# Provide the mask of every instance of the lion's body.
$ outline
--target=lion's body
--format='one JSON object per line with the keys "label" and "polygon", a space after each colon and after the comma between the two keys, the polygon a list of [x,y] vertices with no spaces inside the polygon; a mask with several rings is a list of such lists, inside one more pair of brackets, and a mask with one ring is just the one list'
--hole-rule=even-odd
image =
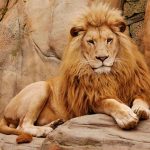
{"label": "lion's body", "polygon": [[[8,134],[12,133],[15,134],[19,134],[22,132],[26,132],[36,136],[44,136],[53,129],[49,127],[42,126],[55,120],[60,119],[67,120],[71,118],[92,113],[105,113],[113,117],[121,128],[129,129],[135,127],[138,122],[138,118],[146,119],[149,117],[150,95],[150,78],[148,68],[143,57],[129,37],[123,33],[124,29],[124,21],[118,10],[112,9],[106,5],[101,4],[91,7],[76,23],[74,28],[72,27],[70,40],[64,54],[63,62],[62,63],[59,76],[46,81],[42,81],[29,85],[24,89],[15,97],[12,100],[5,109],[3,121],[1,121],[0,128],[0,132]],[[18,126],[18,129],[6,128],[6,124],[9,125]],[[35,124],[39,126],[34,126]]]}

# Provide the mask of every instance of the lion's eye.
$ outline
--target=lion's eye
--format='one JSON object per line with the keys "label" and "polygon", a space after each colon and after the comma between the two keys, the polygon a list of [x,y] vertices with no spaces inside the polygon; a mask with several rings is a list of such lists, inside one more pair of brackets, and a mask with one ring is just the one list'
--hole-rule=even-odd
{"label": "lion's eye", "polygon": [[90,40],[86,41],[90,44],[94,44],[93,45],[95,44],[94,40]]}
{"label": "lion's eye", "polygon": [[111,43],[113,40],[112,38],[108,38],[107,40],[107,44]]}

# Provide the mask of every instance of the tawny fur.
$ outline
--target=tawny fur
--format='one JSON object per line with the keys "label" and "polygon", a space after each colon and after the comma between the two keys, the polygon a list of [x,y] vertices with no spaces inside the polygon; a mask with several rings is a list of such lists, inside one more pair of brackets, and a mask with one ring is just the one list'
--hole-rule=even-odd
{"label": "tawny fur", "polygon": [[[20,130],[27,132],[36,136],[43,136],[47,134],[49,128],[38,128],[32,125],[35,124],[41,126],[49,123],[52,121],[60,118],[66,120],[71,118],[93,113],[105,113],[113,117],[121,128],[129,129],[135,127],[138,121],[137,117],[145,119],[149,118],[150,95],[150,77],[148,68],[142,55],[138,50],[136,46],[128,36],[124,33],[125,27],[125,23],[120,11],[112,8],[106,4],[100,4],[98,2],[85,10],[84,14],[79,17],[73,25],[70,38],[67,46],[65,50],[59,76],[44,82],[35,83],[32,85],[27,87],[20,92],[5,109],[3,121],[8,122],[0,126],[0,132],[7,134],[17,134],[14,130],[11,132],[8,130],[4,132],[4,127],[12,121],[9,120],[17,121]],[[95,48],[91,51],[85,47],[84,38],[88,32],[100,32],[101,37],[107,32],[116,37],[116,44],[113,48],[113,53],[117,52],[116,56],[110,71],[98,73],[94,71],[94,70],[89,63],[85,63],[85,58],[86,55],[93,56]],[[33,96],[37,97],[32,104]],[[30,95],[26,101],[26,98],[30,92]],[[22,104],[26,104],[25,108]],[[132,106],[132,110],[128,108]]]}
{"label": "tawny fur", "polygon": [[[120,11],[115,9],[112,9],[106,4],[103,5],[94,5],[89,9],[86,12],[82,17],[80,17],[74,25],[80,26],[84,28],[84,33],[79,36],[75,38],[70,37],[70,41],[66,50],[64,54],[64,60],[61,67],[60,97],[59,100],[61,100],[64,105],[69,117],[70,118],[87,114],[92,110],[93,111],[98,101],[108,98],[118,99],[129,106],[131,106],[134,99],[140,98],[150,103],[150,80],[149,71],[144,59],[137,47],[127,35],[118,31],[118,25],[124,21]],[[97,27],[104,26],[102,25],[106,25],[114,31],[117,35],[119,40],[120,48],[117,57],[124,60],[123,61],[117,62],[113,65],[112,70],[109,74],[95,74],[91,68],[87,65],[81,64],[82,58],[80,53],[81,49],[81,43],[82,39],[87,30],[90,26]]]}

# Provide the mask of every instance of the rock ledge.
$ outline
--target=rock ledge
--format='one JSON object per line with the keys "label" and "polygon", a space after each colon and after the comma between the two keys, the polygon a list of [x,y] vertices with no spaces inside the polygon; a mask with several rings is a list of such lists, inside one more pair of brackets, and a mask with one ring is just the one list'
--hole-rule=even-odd
{"label": "rock ledge", "polygon": [[49,135],[45,141],[44,141],[41,149],[44,150],[110,150],[108,149],[115,150],[134,150],[141,149],[143,150],[150,149],[150,120],[145,121],[141,121],[136,129],[128,131],[123,130],[119,128],[112,118],[106,115],[102,114],[98,114],[94,115],[89,115],[72,119],[60,126],[55,130],[51,133]]}

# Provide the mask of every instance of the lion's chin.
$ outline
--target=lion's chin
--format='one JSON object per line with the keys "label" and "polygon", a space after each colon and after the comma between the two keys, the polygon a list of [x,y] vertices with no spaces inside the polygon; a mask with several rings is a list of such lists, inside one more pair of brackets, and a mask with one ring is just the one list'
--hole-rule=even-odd
{"label": "lion's chin", "polygon": [[98,68],[94,68],[93,71],[100,74],[103,73],[108,73],[106,74],[110,73],[111,69],[111,67],[103,66],[102,66]]}

